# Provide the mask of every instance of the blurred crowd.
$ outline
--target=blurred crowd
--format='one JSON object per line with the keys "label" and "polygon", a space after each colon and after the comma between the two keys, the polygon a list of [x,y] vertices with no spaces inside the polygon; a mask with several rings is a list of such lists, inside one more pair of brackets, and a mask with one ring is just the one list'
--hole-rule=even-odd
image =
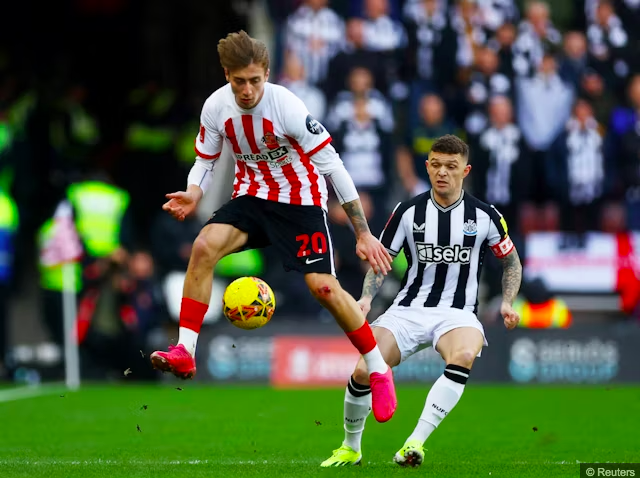
{"label": "blurred crowd", "polygon": [[[454,133],[470,143],[473,171],[465,187],[480,199],[494,204],[504,214],[515,242],[522,248],[524,236],[533,231],[562,231],[574,247],[581,247],[585,231],[639,231],[639,0],[566,0],[553,2],[509,0],[281,0],[186,3],[77,0],[52,13],[52,23],[69,26],[50,45],[41,31],[38,44],[10,21],[0,38],[0,363],[6,345],[5,328],[8,301],[24,281],[22,276],[37,256],[43,315],[54,341],[61,342],[61,271],[43,262],[54,212],[62,200],[70,203],[85,254],[75,270],[82,338],[92,345],[96,362],[126,340],[132,357],[145,348],[147,334],[172,317],[166,285],[173,273],[185,271],[192,243],[202,224],[196,217],[178,224],[160,210],[165,193],[183,189],[194,158],[193,143],[204,98],[224,83],[215,52],[216,41],[230,31],[248,27],[249,13],[259,3],[265,7],[274,35],[266,39],[273,48],[270,81],[284,85],[304,100],[311,113],[326,126],[360,193],[374,233],[379,234],[395,202],[430,189],[424,162],[433,141],[442,134]],[[280,314],[327,319],[304,289],[304,284],[285,272],[268,251],[248,253],[218,265],[217,276],[223,281],[247,274],[262,275],[278,293]],[[354,255],[355,241],[347,218],[335,200],[329,206],[337,253],[338,274],[346,289],[358,298],[365,266]],[[496,262],[487,261],[486,297],[500,293]],[[395,278],[400,279],[404,267],[398,264]]]}

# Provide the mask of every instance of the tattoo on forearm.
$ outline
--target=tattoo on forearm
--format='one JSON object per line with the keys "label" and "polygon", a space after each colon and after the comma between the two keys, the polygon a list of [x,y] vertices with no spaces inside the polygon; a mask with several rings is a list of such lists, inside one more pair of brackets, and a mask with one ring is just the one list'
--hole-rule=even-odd
{"label": "tattoo on forearm", "polygon": [[370,232],[369,226],[366,218],[359,198],[355,200],[343,204],[342,206],[350,220],[354,228],[355,234],[359,236],[364,233]]}
{"label": "tattoo on forearm", "polygon": [[385,279],[385,275],[381,272],[377,274],[370,268],[367,273],[364,280],[362,292],[362,297],[369,297],[374,298],[378,292],[382,285]]}
{"label": "tattoo on forearm", "polygon": [[522,266],[516,248],[509,254],[499,260],[503,264],[502,289],[503,300],[511,305],[518,294],[522,278]]}

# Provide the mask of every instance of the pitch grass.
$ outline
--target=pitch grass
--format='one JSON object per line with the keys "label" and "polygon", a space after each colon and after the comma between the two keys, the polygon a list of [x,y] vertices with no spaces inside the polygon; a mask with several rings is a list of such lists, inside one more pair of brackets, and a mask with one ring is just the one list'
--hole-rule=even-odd
{"label": "pitch grass", "polygon": [[428,387],[399,387],[399,408],[393,420],[382,425],[369,418],[363,440],[364,466],[338,469],[322,469],[317,465],[342,443],[342,390],[287,391],[264,388],[205,387],[178,381],[171,387],[132,386],[89,386],[76,393],[56,394],[0,404],[0,477],[84,477],[134,478],[143,477],[279,477],[338,476],[379,477],[402,476],[462,477],[579,477],[579,462],[639,462],[639,388],[608,386],[589,388],[469,386],[458,406],[428,440],[425,464],[418,469],[403,469],[392,463],[391,458],[412,430],[423,406]]}

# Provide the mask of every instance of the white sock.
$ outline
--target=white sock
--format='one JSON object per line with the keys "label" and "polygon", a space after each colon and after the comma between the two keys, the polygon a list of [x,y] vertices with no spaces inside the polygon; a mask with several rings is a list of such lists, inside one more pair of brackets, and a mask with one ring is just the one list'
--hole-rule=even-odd
{"label": "white sock", "polygon": [[369,374],[376,372],[383,374],[387,372],[388,366],[383,357],[377,344],[371,351],[363,355],[365,361],[368,369]]}
{"label": "white sock", "polygon": [[371,411],[371,405],[372,401],[370,387],[356,383],[351,376],[345,392],[344,411],[344,419],[345,439],[343,443],[356,451],[360,451],[361,445],[361,439],[367,417]]}
{"label": "white sock", "polygon": [[423,443],[447,415],[455,407],[463,393],[470,370],[457,365],[447,365],[443,374],[439,377],[430,390],[426,399],[425,406],[415,429],[407,441],[416,439]]}
{"label": "white sock", "polygon": [[179,327],[179,337],[178,344],[182,344],[191,355],[195,358],[196,347],[199,334],[191,329],[184,327]]}

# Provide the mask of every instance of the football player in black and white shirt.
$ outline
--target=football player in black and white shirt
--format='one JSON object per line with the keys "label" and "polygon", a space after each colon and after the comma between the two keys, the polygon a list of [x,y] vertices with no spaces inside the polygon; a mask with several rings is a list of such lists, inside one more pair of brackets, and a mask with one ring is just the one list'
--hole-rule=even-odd
{"label": "football player in black and white shirt", "polygon": [[[429,391],[423,411],[415,429],[395,456],[393,461],[404,466],[416,466],[422,463],[424,456],[423,443],[460,399],[475,359],[487,343],[483,327],[476,317],[478,302],[478,285],[483,257],[488,247],[503,265],[501,314],[506,328],[513,329],[521,319],[512,307],[521,283],[522,269],[518,254],[508,234],[507,224],[502,216],[494,207],[475,198],[463,190],[463,181],[471,169],[468,159],[469,150],[467,144],[455,136],[447,135],[435,140],[425,164],[433,189],[396,206],[382,234],[381,242],[393,256],[403,251],[408,261],[408,268],[394,303],[372,325],[380,349],[387,363],[393,368],[418,351],[432,345],[446,363],[445,370]],[[360,442],[366,419],[370,412],[371,396],[366,365],[361,358],[349,380],[345,395],[344,410],[345,441],[321,467],[358,464],[361,460]],[[365,314],[369,312],[372,300],[384,282],[384,276],[370,269],[366,276],[359,304]]]}

